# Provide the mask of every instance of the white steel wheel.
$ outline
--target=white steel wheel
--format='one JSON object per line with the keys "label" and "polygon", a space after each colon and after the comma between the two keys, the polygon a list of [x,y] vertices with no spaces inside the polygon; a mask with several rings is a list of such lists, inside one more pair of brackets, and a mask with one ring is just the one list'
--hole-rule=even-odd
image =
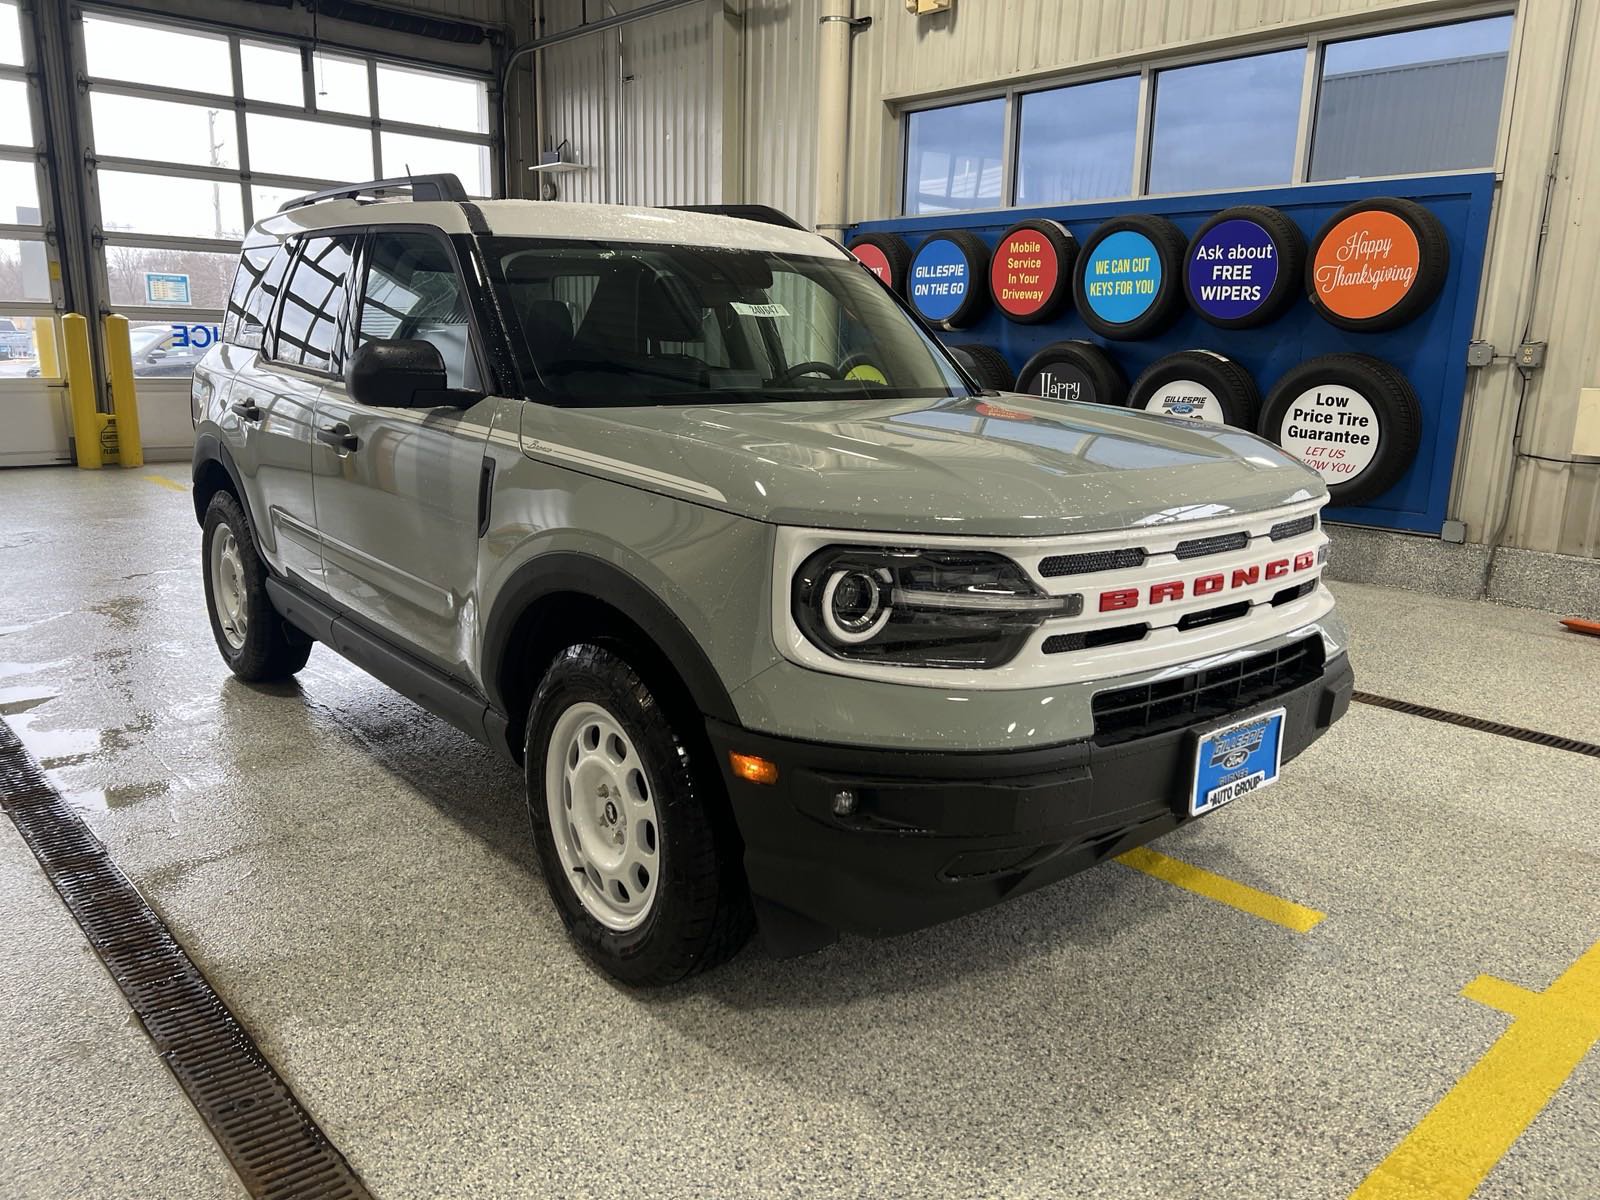
{"label": "white steel wheel", "polygon": [[654,789],[636,746],[618,719],[600,705],[587,701],[572,704],[557,718],[548,743],[544,769],[544,789],[550,832],[565,878],[585,910],[607,929],[623,933],[637,928],[650,916],[660,884],[660,829]]}
{"label": "white steel wheel", "polygon": [[248,632],[248,612],[247,581],[239,545],[233,531],[226,525],[219,525],[212,539],[209,564],[212,587],[212,601],[219,630],[230,647],[236,651],[243,649]]}

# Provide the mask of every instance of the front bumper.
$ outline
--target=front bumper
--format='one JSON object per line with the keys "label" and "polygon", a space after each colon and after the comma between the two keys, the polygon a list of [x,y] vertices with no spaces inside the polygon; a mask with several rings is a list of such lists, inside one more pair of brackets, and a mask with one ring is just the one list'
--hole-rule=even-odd
{"label": "front bumper", "polygon": [[[1198,733],[1227,722],[1230,714],[1211,714],[1144,736],[1082,740],[1035,750],[967,753],[868,749],[776,738],[711,721],[709,737],[722,767],[745,848],[745,867],[766,938],[775,953],[800,953],[827,944],[841,931],[874,936],[894,935],[948,920],[1062,878],[1157,837],[1190,819],[1186,801]],[[1347,655],[1328,661],[1316,676],[1287,689],[1244,699],[1235,714],[1285,707],[1284,762],[1299,754],[1346,712],[1354,684]],[[759,755],[780,767],[776,785],[757,785],[732,774],[729,752]],[[833,814],[834,797],[841,789],[855,793],[855,810],[847,817]]]}

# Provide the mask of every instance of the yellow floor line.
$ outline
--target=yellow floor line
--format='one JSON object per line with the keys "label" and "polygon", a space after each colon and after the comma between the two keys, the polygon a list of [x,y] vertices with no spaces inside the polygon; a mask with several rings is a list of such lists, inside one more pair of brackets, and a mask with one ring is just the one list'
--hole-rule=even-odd
{"label": "yellow floor line", "polygon": [[1466,1200],[1600,1040],[1600,944],[1594,944],[1542,994],[1490,976],[1480,976],[1461,990],[1463,996],[1515,1017],[1509,1028],[1352,1194],[1352,1200]]}
{"label": "yellow floor line", "polygon": [[1115,861],[1202,896],[1231,906],[1242,911],[1302,933],[1309,931],[1327,917],[1325,913],[1280,898],[1141,846],[1118,856]]}
{"label": "yellow floor line", "polygon": [[187,486],[179,482],[160,475],[147,475],[143,477],[153,483],[173,491],[182,492],[190,491]]}

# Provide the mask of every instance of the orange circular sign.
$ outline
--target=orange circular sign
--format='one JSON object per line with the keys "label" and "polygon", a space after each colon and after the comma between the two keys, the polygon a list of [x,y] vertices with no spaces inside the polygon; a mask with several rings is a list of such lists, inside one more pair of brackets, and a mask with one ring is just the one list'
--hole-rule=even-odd
{"label": "orange circular sign", "polygon": [[1347,217],[1328,230],[1315,248],[1310,278],[1317,302],[1330,312],[1349,319],[1364,320],[1390,311],[1405,298],[1418,278],[1421,250],[1417,233],[1403,217],[1380,209],[1364,209]]}

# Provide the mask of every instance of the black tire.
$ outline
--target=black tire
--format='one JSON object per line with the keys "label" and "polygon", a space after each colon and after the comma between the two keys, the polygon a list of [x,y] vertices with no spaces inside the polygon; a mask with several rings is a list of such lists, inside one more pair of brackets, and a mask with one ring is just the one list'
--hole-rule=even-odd
{"label": "black tire", "polygon": [[[1448,276],[1450,257],[1448,238],[1441,222],[1430,210],[1413,200],[1393,197],[1380,197],[1353,203],[1335,213],[1312,241],[1305,277],[1307,295],[1321,316],[1336,327],[1360,333],[1395,329],[1415,319],[1436,300]],[[1337,294],[1337,247],[1346,243],[1353,231],[1360,232],[1362,213],[1386,213],[1398,218],[1402,229],[1408,229],[1416,244],[1415,272],[1406,289],[1381,310],[1366,316],[1340,310],[1328,293]],[[1358,297],[1367,298],[1372,289],[1365,283],[1352,289]],[[1397,265],[1406,266],[1411,262],[1408,246]]]}
{"label": "black tire", "polygon": [[[943,231],[931,235],[921,243],[912,259],[906,294],[914,309],[934,327],[946,330],[962,329],[973,324],[987,311],[990,303],[988,273],[991,254],[987,246],[977,235],[964,231]],[[934,307],[932,313],[916,297],[916,265],[928,248],[938,242],[950,243],[965,266],[967,285],[961,301],[946,314],[942,304]]]}
{"label": "black tire", "polygon": [[[1186,241],[1180,230],[1167,218],[1147,214],[1136,214],[1109,220],[1098,227],[1081,248],[1073,276],[1073,301],[1079,316],[1092,331],[1112,340],[1136,340],[1153,336],[1167,328],[1183,308],[1185,292],[1183,274]],[[1095,307],[1107,302],[1089,291],[1098,282],[1088,277],[1094,273],[1099,249],[1110,237],[1121,233],[1137,234],[1148,242],[1159,269],[1159,276],[1148,303],[1134,315],[1118,320],[1108,319]]]}
{"label": "black tire", "polygon": [[851,241],[848,248],[860,260],[862,256],[856,252],[865,247],[875,248],[883,259],[882,264],[863,261],[877,278],[897,294],[904,295],[907,273],[911,259],[911,251],[905,239],[895,234],[864,234]]}
{"label": "black tire", "polygon": [[[1306,254],[1305,239],[1297,224],[1279,210],[1261,205],[1244,205],[1225,209],[1208,220],[1191,239],[1186,253],[1184,274],[1185,294],[1190,308],[1205,321],[1219,328],[1234,329],[1255,327],[1269,323],[1283,315],[1301,295]],[[1235,221],[1252,223],[1262,231],[1272,248],[1276,271],[1273,281],[1248,311],[1232,316],[1219,315],[1195,289],[1196,257],[1219,226]],[[1255,262],[1242,264],[1254,268]]]}
{"label": "black tire", "polygon": [[[991,259],[989,271],[989,285],[992,303],[1009,320],[1023,324],[1038,324],[1054,319],[1068,303],[1072,294],[1072,282],[1078,251],[1077,240],[1065,226],[1053,220],[1039,218],[1019,222],[1001,235]],[[1053,281],[1037,280],[1038,296],[1019,301],[1008,297],[1007,262],[1010,257],[1009,249],[1014,238],[1026,238],[1042,244],[1040,275],[1054,274]],[[1034,291],[1032,284],[1024,284],[1025,290]]]}
{"label": "black tire", "polygon": [[1261,401],[1255,381],[1243,367],[1225,356],[1206,350],[1185,350],[1158,359],[1135,380],[1127,401],[1130,407],[1162,415],[1210,423],[1222,423],[1254,431]]}
{"label": "black tire", "polygon": [[[240,503],[230,492],[222,491],[213,496],[207,508],[202,529],[202,569],[207,610],[216,644],[232,674],[248,683],[287,679],[305,666],[311,650],[311,640],[286,624],[273,606],[265,588],[267,570],[257,551],[249,522]],[[230,537],[238,565],[228,567],[229,577],[238,581],[239,612],[244,616],[242,637],[226,631],[220,609],[212,555],[224,537]]]}
{"label": "black tire", "polygon": [[1088,341],[1073,340],[1053,343],[1045,347],[1028,360],[1018,375],[1016,388],[1018,392],[1050,399],[1123,406],[1128,399],[1128,380],[1118,364],[1100,347]]}
{"label": "black tire", "polygon": [[[1261,415],[1258,432],[1322,473],[1334,505],[1359,504],[1375,498],[1396,484],[1411,467],[1421,442],[1422,411],[1414,391],[1402,373],[1388,363],[1366,355],[1337,353],[1311,359],[1290,370],[1272,389]],[[1357,437],[1367,432],[1367,427],[1306,420],[1311,411],[1331,414],[1352,413],[1376,426],[1377,445],[1369,450],[1363,443],[1316,439],[1306,429],[1341,432]],[[1346,403],[1311,406],[1304,401],[1308,395]],[[1357,397],[1365,403],[1366,411],[1355,411],[1350,406]],[[1342,475],[1337,468],[1360,463],[1352,473]],[[1316,455],[1304,452],[1312,448],[1336,452]]]}
{"label": "black tire", "polygon": [[[671,689],[650,686],[623,656],[623,648],[582,642],[560,651],[545,674],[531,703],[524,743],[527,794],[535,839],[547,886],[569,934],[599,967],[623,983],[642,987],[663,986],[727,960],[741,948],[753,930],[753,912],[742,870],[742,849],[704,734],[685,726],[679,714],[694,713],[693,706],[658,700]],[[595,704],[613,717],[633,744],[643,765],[658,827],[652,839],[658,850],[656,890],[640,925],[620,933],[604,925],[585,905],[557,847],[546,804],[546,753],[560,718],[577,704]]]}
{"label": "black tire", "polygon": [[996,350],[983,344],[964,344],[945,347],[984,389],[996,391],[1012,391],[1015,387],[1016,380],[1007,360]]}

